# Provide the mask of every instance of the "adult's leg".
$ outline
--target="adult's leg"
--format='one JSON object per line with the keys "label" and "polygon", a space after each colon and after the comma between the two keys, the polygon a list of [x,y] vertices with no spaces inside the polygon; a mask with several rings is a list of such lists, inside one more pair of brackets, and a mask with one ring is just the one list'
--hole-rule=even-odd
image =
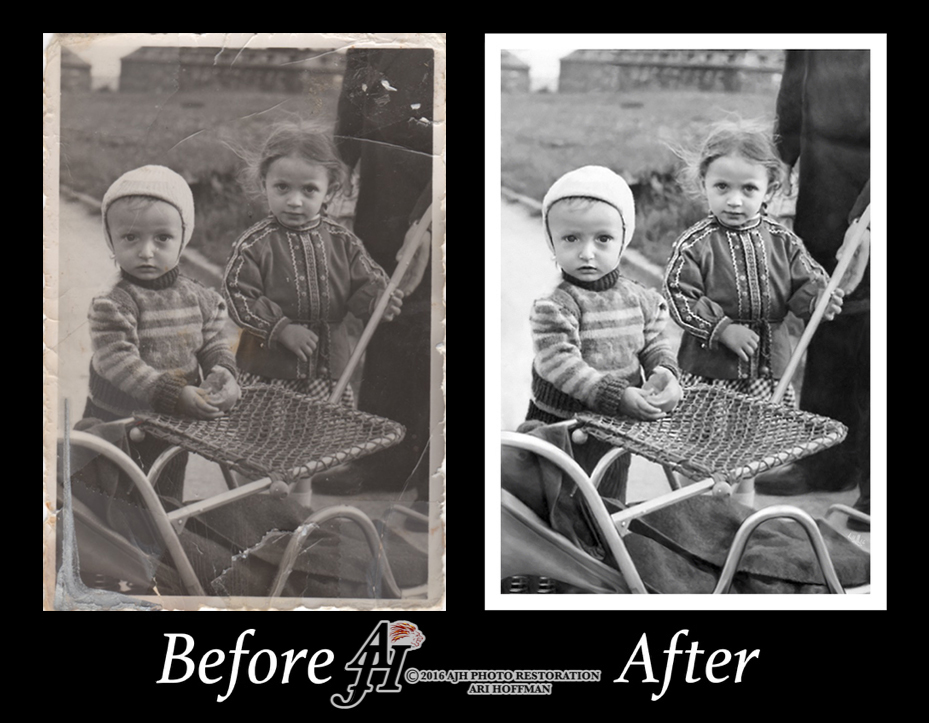
{"label": "adult's leg", "polygon": [[[865,313],[862,323],[859,350],[859,372],[855,390],[855,395],[859,419],[857,441],[858,462],[860,475],[859,482],[859,497],[854,505],[855,509],[870,514],[870,324],[869,315]],[[859,530],[870,529],[870,524],[849,519],[849,528]]]}

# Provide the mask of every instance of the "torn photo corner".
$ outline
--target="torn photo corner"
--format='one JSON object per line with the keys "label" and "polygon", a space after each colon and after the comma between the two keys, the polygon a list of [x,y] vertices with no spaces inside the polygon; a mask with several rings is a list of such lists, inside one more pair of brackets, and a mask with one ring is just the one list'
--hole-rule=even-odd
{"label": "torn photo corner", "polygon": [[178,609],[444,609],[445,34],[56,34],[46,39],[44,77],[44,450],[43,601],[45,610]]}

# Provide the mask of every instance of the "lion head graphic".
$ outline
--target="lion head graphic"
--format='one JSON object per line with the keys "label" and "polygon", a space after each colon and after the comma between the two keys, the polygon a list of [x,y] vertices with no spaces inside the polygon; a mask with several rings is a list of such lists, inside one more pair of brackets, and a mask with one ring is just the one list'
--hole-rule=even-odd
{"label": "lion head graphic", "polygon": [[425,638],[415,625],[406,621],[399,621],[391,624],[389,628],[389,633],[391,644],[397,644],[410,645],[412,649],[416,649],[420,648]]}

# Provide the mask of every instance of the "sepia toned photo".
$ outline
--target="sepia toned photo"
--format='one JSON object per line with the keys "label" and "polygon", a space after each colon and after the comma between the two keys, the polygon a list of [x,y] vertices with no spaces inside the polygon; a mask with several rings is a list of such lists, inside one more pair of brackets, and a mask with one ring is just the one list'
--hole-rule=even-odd
{"label": "sepia toned photo", "polygon": [[[501,272],[488,280],[488,374],[498,379],[499,431],[487,431],[498,481],[488,492],[488,555],[487,602],[494,609],[649,606],[649,602],[595,596],[672,594],[700,607],[763,605],[763,595],[859,594],[853,606],[881,605],[886,590],[872,580],[872,535],[877,542],[876,579],[882,579],[886,470],[883,390],[871,396],[871,298],[881,336],[885,311],[881,270],[871,277],[871,219],[875,218],[875,259],[885,252],[881,188],[871,216],[871,176],[883,178],[885,49],[878,37],[816,37],[805,50],[773,36],[747,36],[748,49],[731,49],[715,36],[492,36],[488,53],[488,135],[496,144],[489,184],[488,258],[499,258]],[[726,603],[728,594],[755,595]]]}
{"label": "sepia toned photo", "polygon": [[44,608],[50,610],[182,609],[444,609],[444,458],[445,34],[56,34],[47,45],[44,78]]}

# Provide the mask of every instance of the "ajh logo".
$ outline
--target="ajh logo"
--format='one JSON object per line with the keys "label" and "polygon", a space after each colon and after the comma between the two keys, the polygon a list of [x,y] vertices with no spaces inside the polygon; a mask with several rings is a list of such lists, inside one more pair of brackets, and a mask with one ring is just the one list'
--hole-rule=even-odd
{"label": "ajh logo", "polygon": [[[421,647],[425,639],[423,633],[413,624],[407,621],[380,621],[349,663],[344,666],[346,670],[357,671],[355,681],[347,687],[345,695],[333,695],[330,700],[335,707],[346,709],[358,705],[368,692],[374,690],[379,693],[396,693],[401,691],[400,681],[407,652]],[[382,680],[377,686],[373,685],[372,675],[376,671],[382,674]]]}

